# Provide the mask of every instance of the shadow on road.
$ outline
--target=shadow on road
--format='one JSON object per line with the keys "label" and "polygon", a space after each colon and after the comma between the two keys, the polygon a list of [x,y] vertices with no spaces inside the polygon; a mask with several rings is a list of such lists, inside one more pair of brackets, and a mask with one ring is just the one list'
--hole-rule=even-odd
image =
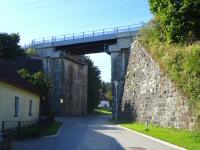
{"label": "shadow on road", "polygon": [[123,129],[116,128],[108,123],[109,118],[110,120],[109,116],[89,116],[85,117],[64,117],[56,118],[63,123],[63,125],[58,136],[50,138],[42,138],[34,140],[17,142],[13,143],[14,150],[122,150],[124,149],[116,139],[106,134],[108,131],[111,132],[121,132],[119,131]]}

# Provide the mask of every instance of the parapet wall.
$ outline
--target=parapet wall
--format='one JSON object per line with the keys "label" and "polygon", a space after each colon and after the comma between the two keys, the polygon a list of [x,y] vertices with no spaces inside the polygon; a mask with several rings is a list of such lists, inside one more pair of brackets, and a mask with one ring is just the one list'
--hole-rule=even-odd
{"label": "parapet wall", "polygon": [[146,122],[147,120],[153,123],[158,124],[165,127],[184,128],[191,128],[194,124],[194,118],[192,118],[189,112],[188,104],[187,102],[187,98],[182,95],[174,85],[168,76],[161,70],[159,65],[154,61],[149,53],[136,41],[132,44],[126,76],[125,80],[125,84],[121,109],[123,116],[126,120],[134,120],[140,122]]}

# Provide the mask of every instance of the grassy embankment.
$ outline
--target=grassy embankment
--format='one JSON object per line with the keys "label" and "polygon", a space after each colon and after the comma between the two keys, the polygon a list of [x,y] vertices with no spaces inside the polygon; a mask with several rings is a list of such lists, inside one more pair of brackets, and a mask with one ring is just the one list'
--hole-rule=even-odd
{"label": "grassy embankment", "polygon": [[196,117],[196,120],[200,127],[200,41],[189,44],[173,44],[163,41],[159,41],[157,35],[154,30],[147,27],[141,30],[140,35],[141,35],[138,39],[139,41],[151,55],[154,59],[156,61],[160,64],[160,66],[164,72],[168,75],[177,87],[182,93],[182,94],[186,96],[188,100],[189,109],[190,109],[192,114]]}

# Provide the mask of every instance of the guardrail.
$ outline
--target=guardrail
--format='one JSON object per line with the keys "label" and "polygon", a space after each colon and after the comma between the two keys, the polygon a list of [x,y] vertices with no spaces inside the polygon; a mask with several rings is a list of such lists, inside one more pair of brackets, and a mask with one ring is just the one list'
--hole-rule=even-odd
{"label": "guardrail", "polygon": [[113,34],[117,36],[118,36],[119,33],[130,32],[130,33],[139,29],[143,24],[135,24],[131,25],[123,26],[113,28],[109,28],[97,30],[83,32],[68,34],[58,36],[46,37],[32,40],[26,47],[28,46],[32,46],[37,44],[54,43],[52,42],[64,41],[69,40],[82,39],[89,37],[105,36],[106,35]]}

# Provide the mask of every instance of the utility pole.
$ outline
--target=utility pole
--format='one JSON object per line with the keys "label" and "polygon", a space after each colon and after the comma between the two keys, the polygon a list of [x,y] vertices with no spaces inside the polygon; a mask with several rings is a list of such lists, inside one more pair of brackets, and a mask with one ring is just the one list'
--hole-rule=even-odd
{"label": "utility pole", "polygon": [[117,123],[118,117],[118,111],[117,113],[118,109],[118,81],[114,81],[115,91],[115,95],[116,93],[115,98],[115,107],[116,105],[115,112],[115,120]]}

